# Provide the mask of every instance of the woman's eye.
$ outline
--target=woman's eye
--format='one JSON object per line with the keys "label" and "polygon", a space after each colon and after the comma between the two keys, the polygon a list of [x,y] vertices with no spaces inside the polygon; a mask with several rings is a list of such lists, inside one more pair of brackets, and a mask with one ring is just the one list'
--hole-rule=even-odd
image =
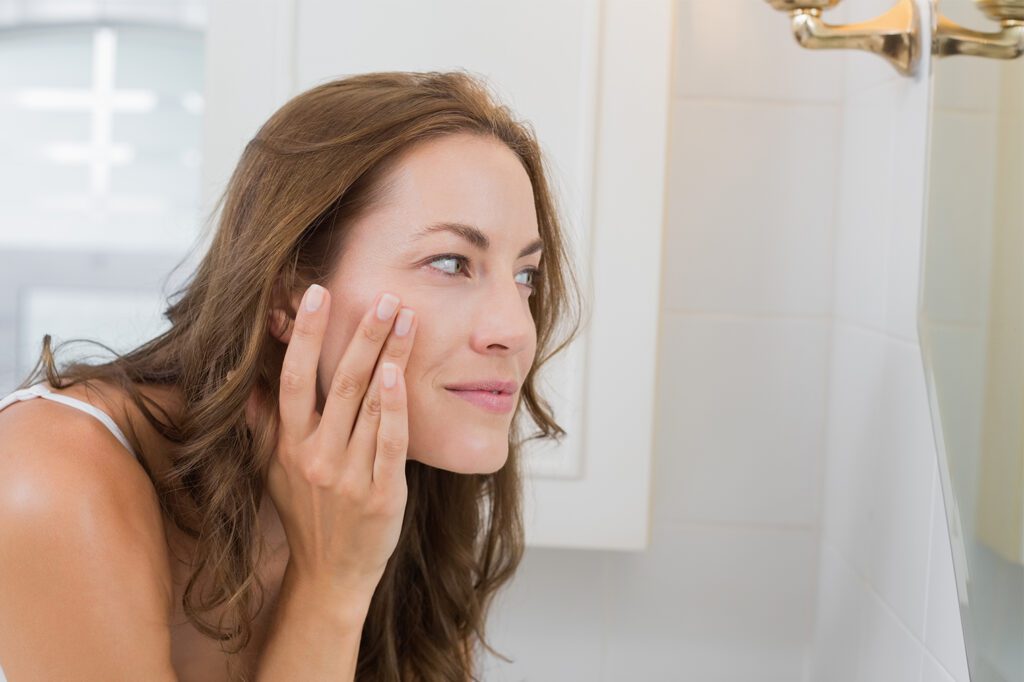
{"label": "woman's eye", "polygon": [[[465,267],[466,260],[463,256],[447,255],[443,255],[429,262],[430,265],[443,261],[447,261],[462,264],[463,268]],[[434,268],[439,270],[443,274],[450,276],[458,276],[462,272],[449,272],[439,268]]]}
{"label": "woman's eye", "polygon": [[[440,267],[433,267],[442,274],[451,277],[456,277],[464,274],[468,263],[468,258],[455,254],[444,254],[433,259],[427,263],[432,266],[436,263],[449,262],[448,269]],[[520,275],[526,274],[530,276],[529,282],[518,282],[532,289],[535,289],[536,279],[541,275],[541,269],[536,267],[529,267],[520,272]],[[449,269],[454,269],[457,264],[462,267],[453,271],[449,271]]]}
{"label": "woman's eye", "polygon": [[539,269],[534,267],[529,267],[518,274],[526,274],[530,276],[529,282],[520,282],[533,289],[535,286],[537,277],[539,277]]}

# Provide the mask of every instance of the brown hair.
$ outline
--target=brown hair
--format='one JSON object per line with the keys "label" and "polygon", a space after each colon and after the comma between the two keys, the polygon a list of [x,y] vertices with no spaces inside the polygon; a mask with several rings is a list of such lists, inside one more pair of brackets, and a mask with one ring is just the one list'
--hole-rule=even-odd
{"label": "brown hair", "polygon": [[[537,370],[578,336],[581,320],[581,298],[555,201],[546,179],[540,146],[529,123],[517,121],[507,107],[496,102],[483,81],[464,72],[373,72],[327,82],[295,96],[271,116],[247,145],[218,205],[220,219],[208,250],[185,285],[171,296],[165,315],[171,328],[147,342],[102,364],[72,363],[59,372],[46,334],[41,357],[21,388],[45,378],[57,389],[99,378],[121,388],[158,432],[172,443],[172,467],[157,476],[143,461],[166,514],[196,542],[191,576],[183,597],[184,612],[201,632],[220,641],[225,652],[237,653],[249,643],[252,617],[263,607],[263,588],[256,575],[262,544],[258,517],[265,471],[276,442],[278,381],[285,345],[268,333],[267,321],[272,307],[290,308],[290,297],[314,282],[326,283],[343,247],[350,223],[386,195],[383,179],[402,153],[418,142],[458,132],[488,135],[504,143],[519,157],[532,183],[545,265],[529,304],[537,328],[537,357],[523,384],[521,401],[539,430],[527,438],[560,438],[565,434],[534,384]],[[487,613],[496,592],[512,578],[524,551],[518,428],[523,412],[517,409],[510,431],[508,461],[495,473],[464,475],[407,460],[408,499],[400,539],[374,594],[361,639],[356,679],[389,680],[464,680],[473,675],[472,655],[462,644],[480,642],[494,654],[484,635]],[[161,421],[147,407],[135,384],[173,387],[180,391],[184,406],[177,423]],[[251,429],[245,421],[246,402],[255,390],[263,411]],[[234,626],[205,621],[201,614],[223,604]],[[212,594],[198,594],[197,575],[209,569],[215,586]],[[128,437],[138,453],[142,448],[133,424]]]}

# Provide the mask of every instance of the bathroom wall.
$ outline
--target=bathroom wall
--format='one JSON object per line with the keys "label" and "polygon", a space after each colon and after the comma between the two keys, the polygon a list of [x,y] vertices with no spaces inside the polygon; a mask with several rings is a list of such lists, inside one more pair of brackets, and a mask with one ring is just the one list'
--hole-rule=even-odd
{"label": "bathroom wall", "polygon": [[[818,682],[871,681],[968,682],[919,346],[915,324],[926,163],[928,63],[916,79],[906,79],[871,54],[801,50],[789,35],[785,16],[754,0],[677,0],[666,230],[662,282],[651,546],[646,553],[628,554],[530,548],[515,583],[500,598],[489,624],[492,644],[515,662],[484,656],[485,680]],[[886,9],[890,1],[859,0],[827,13],[830,22],[868,19]]]}
{"label": "bathroom wall", "polygon": [[[849,54],[846,59],[835,236],[833,310],[816,628],[811,657],[810,680],[920,680],[924,682],[967,682],[968,676],[917,326],[921,246],[928,148],[929,64],[913,79],[903,78],[869,55]],[[856,21],[884,10],[891,2],[880,0],[858,4]]]}

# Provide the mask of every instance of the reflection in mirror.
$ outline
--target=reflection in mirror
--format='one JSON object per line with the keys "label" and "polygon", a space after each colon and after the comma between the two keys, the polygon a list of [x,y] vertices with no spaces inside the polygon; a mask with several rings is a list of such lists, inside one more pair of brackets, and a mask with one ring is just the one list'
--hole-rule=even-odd
{"label": "reflection in mirror", "polygon": [[[1024,191],[1024,60],[1008,61],[960,57],[935,61],[928,210],[924,250],[920,332],[940,461],[940,469],[970,671],[971,682],[1024,682]],[[986,20],[970,0],[943,0],[939,8],[945,16],[963,25],[984,28]]]}

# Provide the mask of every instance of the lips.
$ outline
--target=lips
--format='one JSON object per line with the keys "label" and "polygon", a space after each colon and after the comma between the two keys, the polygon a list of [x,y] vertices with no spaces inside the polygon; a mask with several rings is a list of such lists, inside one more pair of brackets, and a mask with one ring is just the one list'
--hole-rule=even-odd
{"label": "lips", "polygon": [[456,396],[489,412],[500,414],[504,414],[511,411],[515,404],[513,393],[495,393],[485,390],[460,390],[446,387],[446,390],[453,395]]}
{"label": "lips", "polygon": [[518,389],[518,385],[516,382],[499,380],[484,380],[480,381],[464,382],[463,383],[447,385],[446,388],[455,391],[472,391],[495,392],[508,395],[515,393]]}

